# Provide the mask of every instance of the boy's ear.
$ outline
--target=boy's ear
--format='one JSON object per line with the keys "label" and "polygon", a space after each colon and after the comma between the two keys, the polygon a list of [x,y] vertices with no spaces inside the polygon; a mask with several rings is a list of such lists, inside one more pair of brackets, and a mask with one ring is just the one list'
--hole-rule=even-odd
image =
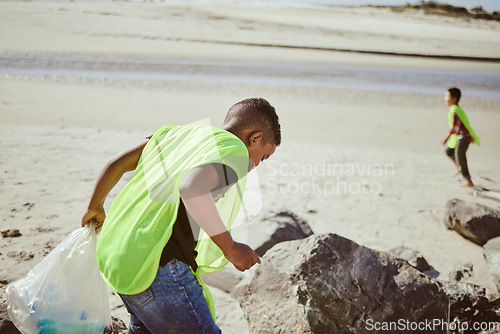
{"label": "boy's ear", "polygon": [[263,139],[263,133],[259,131],[251,134],[249,138],[249,146],[253,145],[259,142]]}

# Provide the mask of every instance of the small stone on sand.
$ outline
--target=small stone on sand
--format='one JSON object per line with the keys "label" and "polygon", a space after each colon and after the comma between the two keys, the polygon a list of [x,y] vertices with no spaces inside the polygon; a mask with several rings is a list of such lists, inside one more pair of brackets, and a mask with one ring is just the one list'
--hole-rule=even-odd
{"label": "small stone on sand", "polygon": [[17,237],[22,235],[18,229],[9,229],[0,232],[3,238],[11,237]]}

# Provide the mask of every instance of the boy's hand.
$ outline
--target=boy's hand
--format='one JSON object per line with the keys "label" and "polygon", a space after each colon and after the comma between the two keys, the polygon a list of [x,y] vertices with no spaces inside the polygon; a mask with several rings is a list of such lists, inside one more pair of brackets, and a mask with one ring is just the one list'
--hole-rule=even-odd
{"label": "boy's hand", "polygon": [[83,227],[89,224],[94,222],[96,223],[95,228],[97,229],[101,227],[106,217],[105,213],[104,208],[100,207],[102,208],[92,209],[87,209],[87,212],[83,215],[81,226]]}
{"label": "boy's hand", "polygon": [[452,134],[451,129],[450,131],[446,137],[441,141],[442,146],[445,146],[448,140],[451,136]]}
{"label": "boy's hand", "polygon": [[244,271],[251,268],[254,264],[259,263],[260,265],[261,261],[257,254],[252,248],[247,245],[242,243],[234,242],[232,246],[229,251],[227,251],[224,255],[228,260],[230,262],[240,271]]}

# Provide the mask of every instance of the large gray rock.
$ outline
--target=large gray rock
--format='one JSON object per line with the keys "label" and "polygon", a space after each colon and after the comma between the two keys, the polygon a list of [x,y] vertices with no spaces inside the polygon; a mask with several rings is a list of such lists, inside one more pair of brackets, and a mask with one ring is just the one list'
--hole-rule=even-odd
{"label": "large gray rock", "polygon": [[314,233],[308,224],[302,219],[290,211],[283,211],[278,213],[269,212],[263,214],[260,219],[254,219],[252,223],[238,227],[231,232],[235,240],[243,242],[251,246],[261,257],[269,249],[280,242],[306,238]]}
{"label": "large gray rock", "polygon": [[420,321],[437,318],[446,319],[448,307],[448,298],[438,282],[421,273],[405,261],[359,245],[349,240],[334,234],[326,234],[305,239],[277,244],[262,257],[262,264],[255,269],[252,276],[242,281],[236,288],[232,295],[239,300],[249,324],[250,333],[374,333],[370,328],[370,323],[403,319],[410,321]]}
{"label": "large gray rock", "polygon": [[293,213],[288,211],[283,211],[268,217],[262,218],[260,222],[255,223],[250,226],[253,236],[249,242],[259,256],[263,256],[267,250],[271,248],[276,244],[280,242],[301,239],[305,238],[313,234],[313,233],[309,225],[302,219]]}
{"label": "large gray rock", "polygon": [[489,239],[500,236],[500,211],[490,208],[480,204],[468,203],[458,199],[448,200],[446,205],[445,218],[445,224],[448,229],[454,230],[467,239],[481,246],[485,244]]}
{"label": "large gray rock", "polygon": [[498,290],[500,290],[500,237],[497,237],[490,240],[484,245],[484,249],[483,253],[485,257],[491,277],[495,284]]}
{"label": "large gray rock", "polygon": [[[490,293],[485,289],[474,284],[461,282],[441,282],[443,289],[448,296],[450,303],[450,307],[451,321],[455,320],[455,323],[466,323],[468,324],[461,327],[473,329],[473,323],[498,323],[500,319],[497,313],[500,308],[500,299]],[[477,331],[463,331],[463,333],[477,333]]]}
{"label": "large gray rock", "polygon": [[[406,324],[431,322],[438,318],[441,323],[448,321],[466,323],[471,326],[473,321],[500,321],[495,312],[500,308],[499,301],[480,287],[467,283],[445,282],[445,286],[437,280],[423,274],[404,260],[359,245],[335,234],[326,234],[278,244],[268,251],[257,268],[234,289],[233,296],[239,300],[249,324],[250,333],[375,333],[375,325],[404,322]],[[436,333],[446,333],[439,327],[429,332]],[[394,333],[399,331],[383,330],[377,332]],[[427,332],[413,330],[408,333]]]}

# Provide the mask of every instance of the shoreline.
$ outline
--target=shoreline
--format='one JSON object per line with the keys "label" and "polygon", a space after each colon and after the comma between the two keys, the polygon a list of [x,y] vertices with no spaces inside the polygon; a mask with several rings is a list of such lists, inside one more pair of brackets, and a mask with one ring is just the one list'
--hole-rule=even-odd
{"label": "shoreline", "polygon": [[289,62],[285,63],[257,61],[238,61],[169,59],[137,57],[132,58],[103,56],[79,56],[44,55],[0,54],[0,78],[38,82],[45,81],[68,83],[86,83],[103,81],[116,82],[148,82],[156,86],[176,82],[232,83],[291,87],[324,88],[414,94],[434,95],[450,82],[460,82],[462,86],[467,88],[467,97],[497,100],[497,80],[491,71],[461,71],[442,69],[437,70],[402,68],[386,66],[382,68],[376,66],[297,63]]}
{"label": "shoreline", "polygon": [[[70,57],[86,59],[93,58],[103,60],[114,60],[135,61],[140,60],[151,61],[208,62],[249,63],[257,64],[262,63],[298,64],[318,66],[324,65],[341,66],[356,66],[378,68],[390,67],[395,69],[436,70],[463,72],[469,71],[491,73],[500,72],[500,67],[494,62],[458,59],[462,56],[450,56],[454,59],[439,58],[432,55],[426,55],[414,57],[402,55],[394,55],[379,53],[349,52],[321,50],[293,47],[289,49],[277,47],[226,43],[222,42],[219,47],[237,48],[238,52],[253,50],[253,57],[246,57],[244,53],[236,58],[228,55],[221,59],[220,54],[207,54],[201,57],[190,54],[173,52],[168,54],[134,52],[94,52],[70,50],[66,51],[58,50],[26,50],[18,49],[0,50],[0,57],[13,57],[17,56],[26,57]],[[197,46],[212,43],[206,40],[199,42],[185,42],[187,44]],[[282,56],[278,59],[275,54]],[[266,53],[266,57],[261,56]]]}
{"label": "shoreline", "polygon": [[186,39],[181,41],[201,43],[231,45],[250,46],[272,48],[307,50],[335,52],[360,54],[377,55],[416,58],[426,58],[448,60],[454,60],[491,63],[500,63],[500,58],[464,56],[440,54],[425,54],[409,53],[393,52],[370,50],[361,50],[349,49],[331,48],[315,46],[274,44],[256,43],[236,42],[216,40],[206,40]]}

